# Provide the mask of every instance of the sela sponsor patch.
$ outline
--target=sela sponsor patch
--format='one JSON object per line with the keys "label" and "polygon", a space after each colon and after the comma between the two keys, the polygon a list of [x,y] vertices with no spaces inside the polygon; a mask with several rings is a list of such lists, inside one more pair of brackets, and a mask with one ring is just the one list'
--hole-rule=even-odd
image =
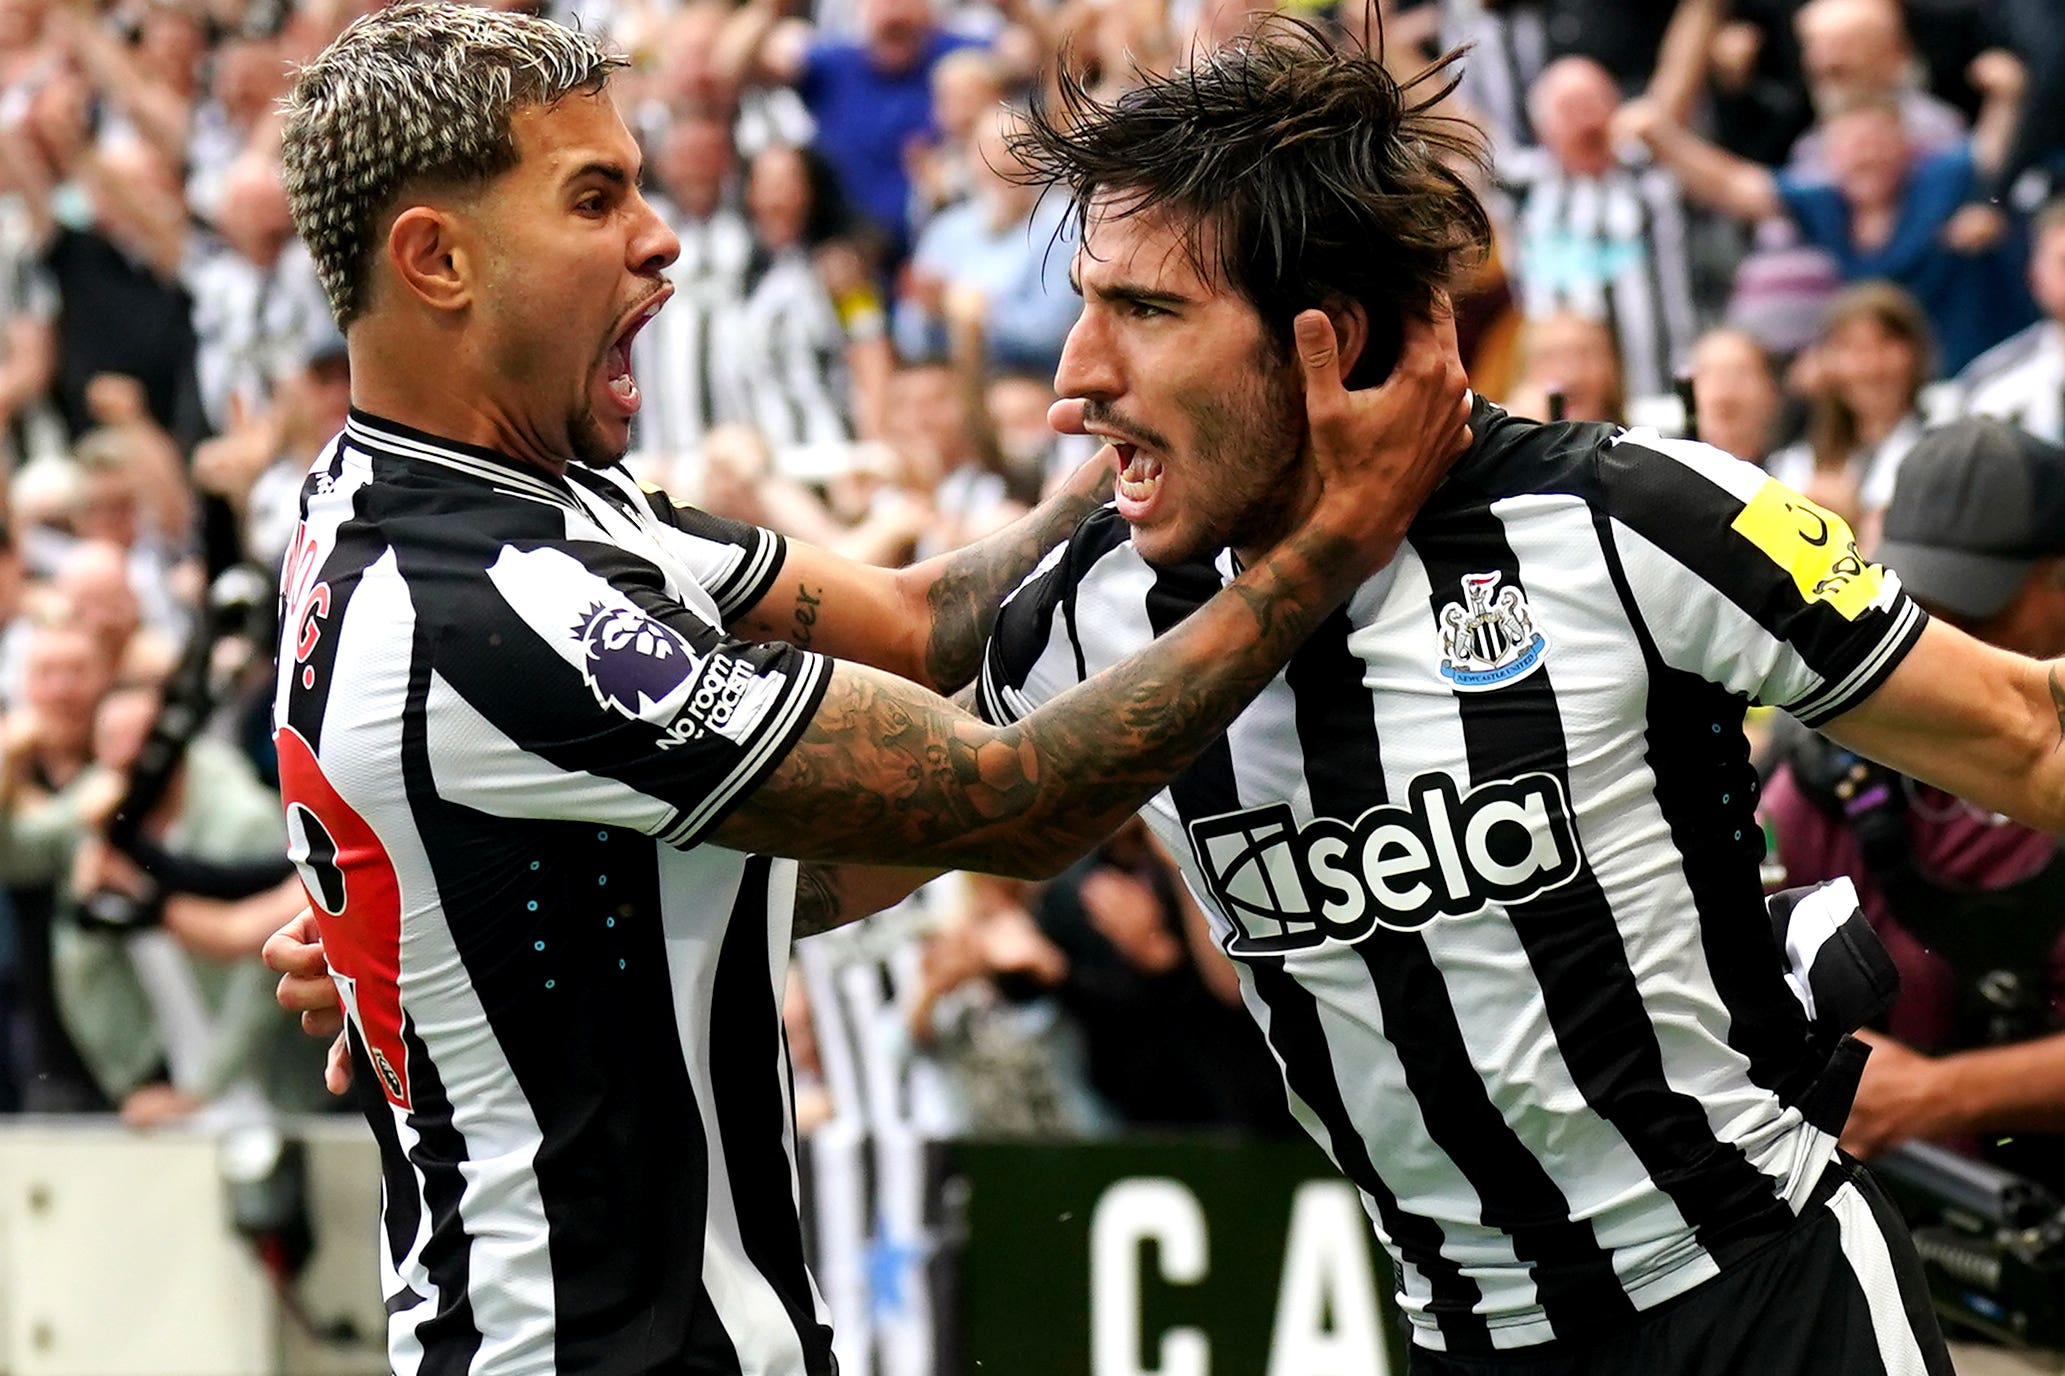
{"label": "sela sponsor patch", "polygon": [[1853,534],[1844,519],[1773,480],[1765,481],[1730,526],[1789,575],[1805,600],[1827,604],[1847,620],[1854,620],[1865,611],[1889,609],[1900,587],[1897,576],[1880,566],[1866,562],[1860,554]]}
{"label": "sela sponsor patch", "polygon": [[576,668],[601,707],[657,728],[662,749],[713,734],[742,744],[782,695],[786,674],[758,671],[750,661],[721,650],[700,654],[684,635],[635,604],[625,594],[560,550],[504,550],[488,574],[508,603],[545,642]]}
{"label": "sela sponsor patch", "polygon": [[1476,692],[1490,691],[1526,677],[1541,666],[1548,641],[1535,624],[1523,592],[1518,587],[1499,588],[1503,575],[1495,571],[1464,575],[1461,580],[1463,599],[1444,606],[1438,616],[1441,653],[1440,673],[1457,691]]}
{"label": "sela sponsor patch", "polygon": [[1405,802],[1376,805],[1352,821],[1320,816],[1300,826],[1288,804],[1279,802],[1196,821],[1188,827],[1192,852],[1219,911],[1236,929],[1226,948],[1234,956],[1264,956],[1317,947],[1327,941],[1358,942],[1379,928],[1415,931],[1439,917],[1466,917],[1493,903],[1515,904],[1563,884],[1577,874],[1584,861],[1563,784],[1553,774],[1531,772],[1462,792],[1447,773],[1421,775],[1407,786]]}

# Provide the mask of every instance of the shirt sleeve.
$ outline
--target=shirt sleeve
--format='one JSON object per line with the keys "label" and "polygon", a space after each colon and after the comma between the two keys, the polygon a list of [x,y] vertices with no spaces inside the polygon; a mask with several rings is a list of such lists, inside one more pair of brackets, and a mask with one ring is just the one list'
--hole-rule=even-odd
{"label": "shirt sleeve", "polygon": [[1108,646],[1096,650],[1094,665],[1076,626],[1079,597],[1100,560],[1126,541],[1128,530],[1113,508],[1105,507],[1085,518],[1068,541],[1051,549],[1001,605],[986,646],[978,682],[976,710],[984,720],[996,726],[1015,722],[1106,666],[1113,650]]}
{"label": "shirt sleeve", "polygon": [[666,595],[659,570],[614,545],[574,541],[503,545],[484,573],[439,590],[431,625],[418,627],[431,646],[429,680],[422,690],[437,796],[494,816],[627,824],[683,849],[695,844],[770,772],[809,723],[829,681],[832,661],[785,645],[741,643]]}
{"label": "shirt sleeve", "polygon": [[728,624],[757,604],[778,576],[786,557],[786,538],[771,530],[710,513],[673,498],[655,485],[640,483],[637,490],[660,526],[660,536],[670,551],[683,560],[716,602]]}
{"label": "shirt sleeve", "polygon": [[1621,436],[1599,454],[1602,533],[1616,580],[1661,660],[1761,703],[1783,707],[1808,726],[1820,726],[1869,697],[1913,647],[1927,618],[1891,571],[1862,559],[1847,523],[1754,467],[1705,445],[1637,432]]}

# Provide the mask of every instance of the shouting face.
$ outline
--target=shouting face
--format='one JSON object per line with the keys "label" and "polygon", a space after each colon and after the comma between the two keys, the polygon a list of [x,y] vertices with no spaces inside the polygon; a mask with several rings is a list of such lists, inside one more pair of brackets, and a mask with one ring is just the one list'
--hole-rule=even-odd
{"label": "shouting face", "polygon": [[606,95],[570,96],[552,106],[521,110],[511,119],[520,161],[467,209],[481,268],[471,300],[471,321],[503,424],[522,449],[600,466],[624,454],[641,397],[630,366],[631,340],[671,293],[662,272],[679,253],[678,241],[639,192],[639,152]]}
{"label": "shouting face", "polygon": [[1128,213],[1101,196],[1091,203],[1084,244],[1076,254],[1072,276],[1084,299],[1082,314],[1067,339],[1055,381],[1059,396],[1082,399],[1084,427],[1107,441],[1115,465],[1117,504],[1143,557],[1161,565],[1210,556],[1223,548],[1263,551],[1290,528],[1310,484],[1299,455],[1305,431],[1298,367],[1290,351],[1271,338],[1255,308],[1213,270],[1201,271],[1196,259],[1211,263],[1209,228],[1201,229],[1206,252],[1191,253],[1180,226],[1156,210]]}

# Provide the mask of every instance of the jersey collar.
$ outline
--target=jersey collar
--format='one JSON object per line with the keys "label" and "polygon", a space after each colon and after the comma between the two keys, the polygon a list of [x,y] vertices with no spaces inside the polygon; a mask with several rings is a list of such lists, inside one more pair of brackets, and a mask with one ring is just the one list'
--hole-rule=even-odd
{"label": "jersey collar", "polygon": [[379,450],[399,458],[430,463],[489,484],[557,503],[565,503],[571,494],[565,480],[549,476],[493,450],[440,437],[352,407],[348,414],[344,434],[351,443]]}

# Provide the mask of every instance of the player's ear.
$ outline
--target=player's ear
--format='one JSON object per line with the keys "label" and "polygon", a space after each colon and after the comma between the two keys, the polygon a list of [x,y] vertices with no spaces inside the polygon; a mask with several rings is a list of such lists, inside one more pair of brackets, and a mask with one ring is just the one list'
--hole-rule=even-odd
{"label": "player's ear", "polygon": [[474,256],[462,239],[458,223],[452,216],[436,208],[419,204],[404,209],[391,224],[387,240],[388,260],[405,291],[438,311],[463,308],[472,296]]}
{"label": "player's ear", "polygon": [[1368,315],[1361,303],[1346,297],[1332,297],[1322,305],[1331,322],[1337,343],[1341,373],[1344,379],[1356,378],[1358,364],[1362,362],[1370,337]]}

